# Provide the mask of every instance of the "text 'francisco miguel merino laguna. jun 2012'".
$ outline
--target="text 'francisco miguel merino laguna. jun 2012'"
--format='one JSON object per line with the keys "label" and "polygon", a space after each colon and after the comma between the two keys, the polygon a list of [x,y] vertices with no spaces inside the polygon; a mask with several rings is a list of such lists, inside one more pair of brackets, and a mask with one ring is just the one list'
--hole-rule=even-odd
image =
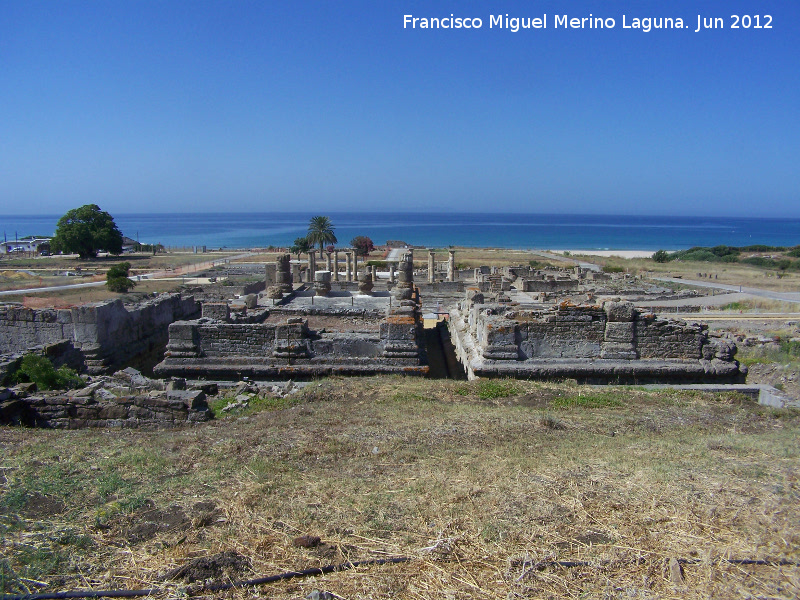
{"label": "text 'francisco miguel merino laguna. jun 2012'", "polygon": [[554,29],[614,29],[635,30],[643,32],[666,29],[688,29],[697,32],[707,29],[772,29],[773,17],[769,15],[759,15],[735,14],[723,16],[711,16],[697,15],[695,20],[672,16],[646,17],[623,15],[616,18],[590,15],[582,17],[571,17],[565,14],[520,17],[507,14],[501,15],[490,15],[486,18],[471,16],[457,16],[452,13],[448,16],[436,17],[419,17],[407,14],[403,15],[403,29],[481,29],[485,27],[489,29],[499,29],[517,32],[521,30]]}

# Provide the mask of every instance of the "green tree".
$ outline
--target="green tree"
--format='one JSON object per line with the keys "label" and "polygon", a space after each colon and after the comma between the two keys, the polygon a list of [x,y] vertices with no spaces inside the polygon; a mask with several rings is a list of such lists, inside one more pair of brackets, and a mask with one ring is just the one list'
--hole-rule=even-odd
{"label": "green tree", "polygon": [[131,265],[127,261],[113,266],[107,271],[106,280],[107,289],[114,292],[122,293],[126,293],[135,287],[136,283],[129,279],[129,272]]}
{"label": "green tree", "polygon": [[670,257],[668,253],[664,250],[657,250],[652,256],[653,260],[658,263],[665,263],[669,261]]}
{"label": "green tree", "polygon": [[358,260],[358,256],[365,257],[374,250],[374,246],[373,242],[369,237],[363,236],[357,236],[350,241],[351,248],[353,246],[356,262],[355,267],[357,271]]}
{"label": "green tree", "polygon": [[115,255],[121,254],[123,237],[110,214],[102,210],[95,204],[89,204],[69,211],[58,221],[56,233],[51,243],[52,252],[76,253],[83,259],[96,257],[99,250],[103,250]]}
{"label": "green tree", "polygon": [[311,245],[315,245],[319,244],[320,251],[322,252],[326,244],[335,244],[337,239],[334,233],[334,227],[329,217],[325,216],[315,216],[310,219],[308,230],[307,239]]}
{"label": "green tree", "polygon": [[289,249],[290,253],[297,254],[298,262],[300,259],[300,255],[308,252],[312,248],[312,244],[309,241],[307,237],[300,237],[295,239],[293,245]]}

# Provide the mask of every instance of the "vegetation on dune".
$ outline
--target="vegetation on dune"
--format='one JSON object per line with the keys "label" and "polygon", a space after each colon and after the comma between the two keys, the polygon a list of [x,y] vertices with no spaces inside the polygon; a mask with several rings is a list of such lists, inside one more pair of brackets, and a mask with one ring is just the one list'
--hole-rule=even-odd
{"label": "vegetation on dune", "polygon": [[[785,247],[758,245],[735,247],[720,245],[713,247],[693,247],[689,249],[669,253],[661,249],[652,255],[652,261],[659,263],[666,263],[672,261],[683,261],[725,263],[738,263],[782,271],[791,270],[800,270],[800,262],[790,258],[800,258],[800,246],[789,249]],[[782,256],[741,256],[746,253],[768,253],[782,254]]]}

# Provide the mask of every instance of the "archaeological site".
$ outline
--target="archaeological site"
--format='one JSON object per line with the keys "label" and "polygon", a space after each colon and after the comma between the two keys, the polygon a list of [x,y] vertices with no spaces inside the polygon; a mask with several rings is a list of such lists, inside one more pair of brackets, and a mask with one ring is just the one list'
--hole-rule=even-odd
{"label": "archaeological site", "polygon": [[[62,309],[31,309],[9,304],[0,306],[0,378],[9,381],[26,352],[46,355],[56,368],[65,364],[90,378],[87,389],[50,395],[22,386],[0,390],[0,422],[59,427],[116,426],[164,426],[209,419],[206,393],[239,382],[299,382],[330,375],[350,376],[384,374],[456,379],[503,378],[570,380],[588,384],[744,384],[747,370],[735,360],[736,343],[711,334],[705,325],[656,316],[658,301],[675,296],[672,290],[655,287],[627,274],[609,274],[581,266],[536,268],[528,266],[457,268],[453,249],[439,262],[433,250],[415,264],[414,249],[408,248],[394,261],[358,267],[354,251],[310,252],[306,262],[280,254],[275,262],[230,266],[226,281],[159,296],[132,307],[118,300]],[[237,268],[245,276],[237,286]]]}

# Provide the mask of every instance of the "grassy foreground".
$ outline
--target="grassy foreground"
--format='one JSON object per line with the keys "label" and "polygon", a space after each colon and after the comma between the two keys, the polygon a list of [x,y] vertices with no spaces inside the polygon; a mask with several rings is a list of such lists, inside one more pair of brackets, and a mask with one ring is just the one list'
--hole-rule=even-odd
{"label": "grassy foreground", "polygon": [[[302,598],[317,588],[346,598],[683,597],[796,597],[800,592],[800,568],[793,566],[734,565],[721,558],[800,560],[800,445],[800,412],[763,408],[739,396],[613,388],[599,390],[571,385],[505,381],[457,382],[384,378],[322,380],[287,398],[259,402],[257,407],[196,427],[172,431],[56,431],[0,428],[0,587],[4,592],[165,587],[164,598],[183,593],[187,579],[166,579],[170,571],[194,559],[229,552],[221,577],[244,579],[352,560],[409,555],[410,563],[368,567],[249,589],[213,593],[213,597]],[[292,541],[303,534],[322,538],[316,547],[299,547]],[[554,560],[589,562],[573,568],[551,565]],[[689,559],[682,569],[669,559]]]}

